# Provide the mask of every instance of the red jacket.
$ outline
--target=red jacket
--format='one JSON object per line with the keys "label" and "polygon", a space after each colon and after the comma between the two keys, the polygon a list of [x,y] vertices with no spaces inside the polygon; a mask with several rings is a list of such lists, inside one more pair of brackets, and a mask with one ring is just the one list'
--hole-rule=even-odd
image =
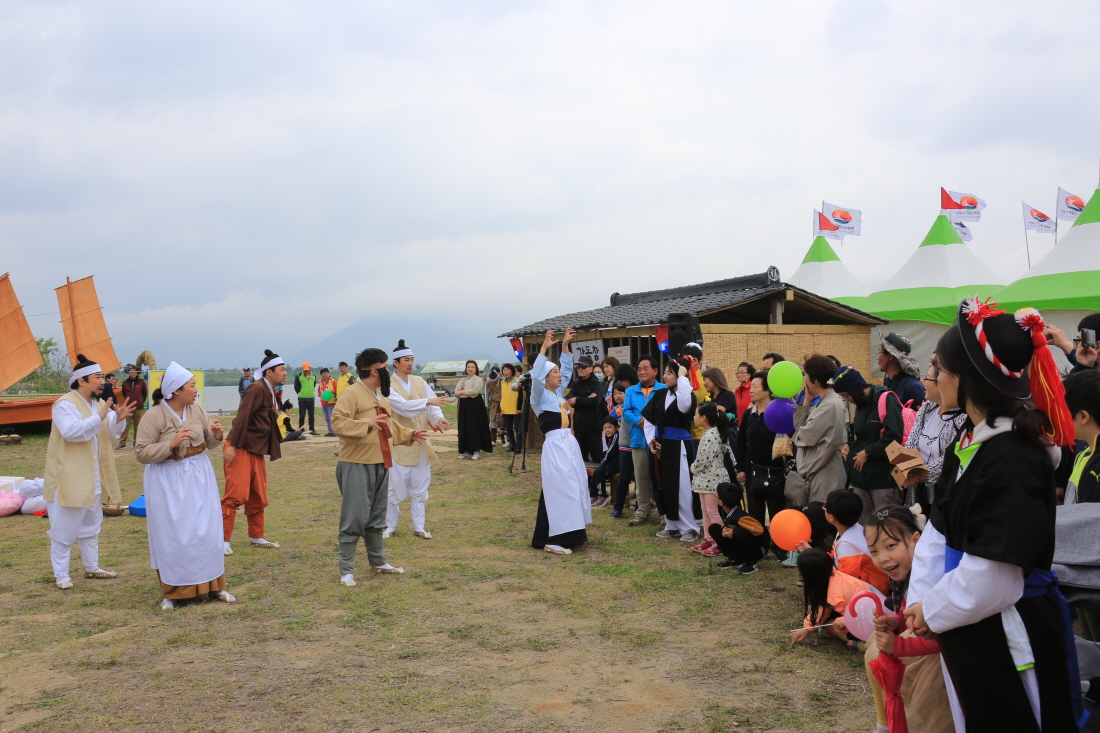
{"label": "red jacket", "polygon": [[135,403],[138,410],[145,409],[145,405],[148,397],[148,387],[147,382],[141,379],[128,379],[121,383],[122,396],[125,403]]}
{"label": "red jacket", "polygon": [[732,390],[735,396],[737,404],[737,416],[739,421],[744,412],[749,408],[751,402],[750,392],[751,388],[751,379],[742,385],[737,386]]}

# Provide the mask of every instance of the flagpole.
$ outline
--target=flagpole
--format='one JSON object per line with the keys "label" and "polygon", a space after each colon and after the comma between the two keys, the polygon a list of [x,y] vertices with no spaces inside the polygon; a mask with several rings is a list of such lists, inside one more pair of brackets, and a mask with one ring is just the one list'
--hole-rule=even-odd
{"label": "flagpole", "polygon": [[1030,255],[1029,246],[1026,222],[1025,224],[1024,232],[1025,234],[1025,246],[1027,253],[1028,270],[1031,270]]}
{"label": "flagpole", "polygon": [[1055,218],[1055,229],[1054,234],[1055,238],[1054,242],[1054,246],[1056,246],[1058,241],[1058,224],[1060,207],[1061,203],[1059,202],[1060,197],[1056,197]]}

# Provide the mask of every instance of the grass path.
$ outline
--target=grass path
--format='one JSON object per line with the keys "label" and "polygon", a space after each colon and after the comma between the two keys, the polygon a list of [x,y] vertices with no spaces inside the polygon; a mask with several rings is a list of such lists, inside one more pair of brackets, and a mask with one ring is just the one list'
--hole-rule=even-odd
{"label": "grass path", "polygon": [[[800,593],[793,571],[767,561],[756,575],[743,577],[713,568],[715,562],[691,555],[684,543],[653,538],[654,526],[632,529],[598,509],[584,550],[562,559],[529,548],[539,490],[537,453],[527,460],[534,473],[510,476],[503,452],[469,463],[445,451],[434,469],[427,524],[435,540],[413,538],[406,509],[398,535],[386,543],[389,560],[407,569],[405,577],[360,577],[357,588],[339,587],[335,538],[339,509],[332,441],[284,444],[284,458],[269,466],[268,536],[284,544],[280,551],[253,550],[240,541],[227,563],[228,585],[238,604],[203,603],[161,613],[155,574],[149,570],[145,520],[134,517],[104,518],[100,564],[121,574],[113,581],[77,581],[73,591],[56,591],[49,568],[46,520],[22,516],[0,519],[0,730],[76,731],[360,731],[855,731],[873,728],[873,711],[860,655],[831,643],[790,646],[785,632],[799,624]],[[31,435],[22,446],[0,447],[0,474],[41,475],[46,437]],[[141,467],[126,450],[116,454],[125,500],[141,492]],[[220,479],[220,452],[212,456]],[[360,548],[358,568],[368,565]],[[246,537],[241,516],[237,537]]]}

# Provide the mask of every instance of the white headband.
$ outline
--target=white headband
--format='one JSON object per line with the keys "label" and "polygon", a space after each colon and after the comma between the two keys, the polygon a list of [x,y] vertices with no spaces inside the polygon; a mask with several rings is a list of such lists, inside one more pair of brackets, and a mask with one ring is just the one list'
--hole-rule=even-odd
{"label": "white headband", "polygon": [[170,399],[176,391],[188,383],[194,378],[193,374],[173,361],[166,370],[161,382],[161,390],[164,400]]}
{"label": "white headband", "polygon": [[392,355],[392,359],[395,360],[408,356],[413,356],[413,351],[407,348],[405,349],[395,351]]}
{"label": "white headband", "polygon": [[91,375],[102,372],[101,367],[97,364],[90,364],[89,366],[83,367],[74,371],[70,377],[69,384],[70,388],[75,384],[78,379]]}
{"label": "white headband", "polygon": [[261,364],[260,368],[261,376],[263,376],[264,372],[268,369],[276,367],[279,365],[285,365],[285,361],[280,357],[276,356],[271,361]]}

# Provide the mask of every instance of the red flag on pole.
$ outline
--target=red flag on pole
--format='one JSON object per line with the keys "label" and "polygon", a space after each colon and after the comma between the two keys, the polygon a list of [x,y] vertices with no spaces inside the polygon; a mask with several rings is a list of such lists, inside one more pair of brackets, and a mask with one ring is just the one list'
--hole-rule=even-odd
{"label": "red flag on pole", "polygon": [[945,189],[941,187],[941,209],[949,210],[954,209],[956,210],[965,208],[962,204],[954,200]]}

